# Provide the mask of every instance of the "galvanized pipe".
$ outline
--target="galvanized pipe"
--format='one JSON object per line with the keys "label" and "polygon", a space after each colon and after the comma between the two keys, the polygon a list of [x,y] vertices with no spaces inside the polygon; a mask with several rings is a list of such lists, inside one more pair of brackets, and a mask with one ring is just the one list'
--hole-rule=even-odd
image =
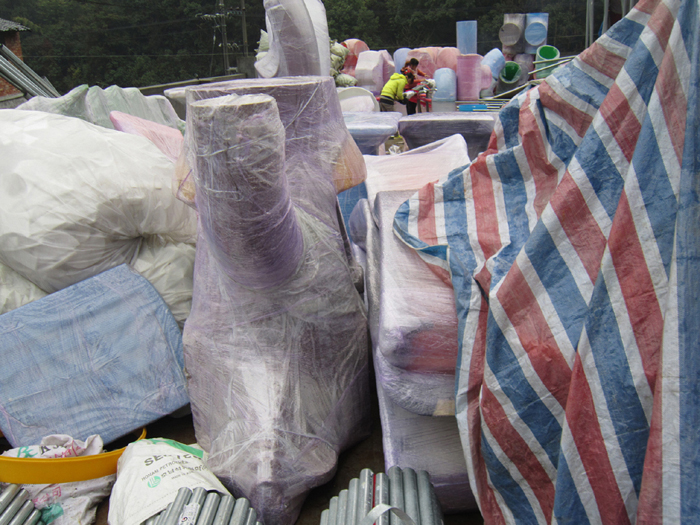
{"label": "galvanized pipe", "polygon": [[[390,506],[405,510],[403,484],[403,474],[400,468],[395,465],[388,470],[390,491]],[[390,518],[390,525],[399,525],[400,519],[392,514]]]}
{"label": "galvanized pipe", "polygon": [[7,506],[3,512],[0,516],[0,525],[8,525],[15,516],[20,509],[29,498],[29,494],[25,489],[21,488],[17,494]]}
{"label": "galvanized pipe", "polygon": [[228,525],[234,508],[235,500],[231,495],[227,494],[221,497],[213,523],[213,525]]}
{"label": "galvanized pipe", "polygon": [[329,509],[326,509],[322,511],[320,521],[320,525],[329,525]]}
{"label": "galvanized pipe", "polygon": [[196,525],[210,525],[213,523],[221,497],[219,493],[212,491],[206,495],[206,498],[196,521]]}
{"label": "galvanized pipe", "polygon": [[422,470],[416,473],[417,478],[418,498],[420,514],[421,525],[439,525],[437,520],[440,519],[436,515],[436,508],[434,497],[434,492],[430,480],[429,475],[426,471]]}
{"label": "galvanized pipe", "polygon": [[10,62],[19,70],[23,72],[28,77],[31,79],[45,91],[49,94],[48,96],[52,98],[60,97],[60,95],[50,83],[41,77],[18,57],[6,46],[0,43],[0,54]]}
{"label": "galvanized pipe", "polygon": [[245,498],[240,498],[236,500],[234,508],[229,525],[245,525],[250,507],[249,501]]}
{"label": "galvanized pipe", "polygon": [[160,521],[160,525],[177,525],[184,506],[189,502],[192,497],[193,493],[188,487],[181,487],[178,492],[175,499],[167,510],[164,518]]}
{"label": "galvanized pipe", "polygon": [[5,490],[0,493],[0,515],[5,510],[10,503],[19,492],[22,486],[16,484],[12,484],[7,486]]}
{"label": "galvanized pipe", "polygon": [[35,510],[33,502],[31,500],[27,500],[22,506],[11,521],[10,521],[9,525],[22,525],[32,512],[34,510]]}
{"label": "galvanized pipe", "polygon": [[405,512],[415,521],[416,525],[422,525],[420,519],[420,513],[418,497],[417,477],[414,469],[406,468],[403,472],[404,508]]}
{"label": "galvanized pipe", "polygon": [[169,511],[172,506],[172,503],[171,503],[159,514],[155,523],[155,525],[162,525],[165,518],[165,517]]}
{"label": "galvanized pipe", "polygon": [[345,520],[345,525],[356,525],[357,521],[357,514],[359,482],[359,478],[354,478],[350,480],[348,488],[348,495],[347,508]]}
{"label": "galvanized pipe", "polygon": [[337,525],[345,525],[346,521],[349,489],[344,489],[340,491],[338,498],[338,508]]}
{"label": "galvanized pipe", "polygon": [[257,513],[255,509],[251,508],[250,507],[248,514],[246,521],[245,520],[245,525],[256,525],[257,521]]}
{"label": "galvanized pipe", "polygon": [[34,509],[34,510],[23,524],[24,525],[35,525],[39,522],[41,517],[41,513],[38,509]]}
{"label": "galvanized pipe", "polygon": [[149,518],[144,522],[143,521],[143,525],[155,525],[157,521],[159,515],[157,514]]}
{"label": "galvanized pipe", "polygon": [[[390,498],[389,479],[387,475],[383,473],[379,473],[374,476],[374,499],[373,506],[381,505],[383,504],[390,505]],[[383,514],[376,523],[376,525],[389,525],[390,518],[388,514]]]}
{"label": "galvanized pipe", "polygon": [[329,506],[328,525],[337,525],[338,521],[337,519],[338,515],[338,506],[339,500],[338,496],[335,496],[330,499]]}
{"label": "galvanized pipe", "polygon": [[359,487],[357,501],[356,523],[358,523],[372,510],[374,482],[374,475],[371,469],[366,468],[361,471],[359,479]]}
{"label": "galvanized pipe", "polygon": [[10,62],[3,57],[0,57],[0,73],[11,83],[21,90],[34,96],[47,96],[46,92],[38,86],[20,71],[13,67]]}

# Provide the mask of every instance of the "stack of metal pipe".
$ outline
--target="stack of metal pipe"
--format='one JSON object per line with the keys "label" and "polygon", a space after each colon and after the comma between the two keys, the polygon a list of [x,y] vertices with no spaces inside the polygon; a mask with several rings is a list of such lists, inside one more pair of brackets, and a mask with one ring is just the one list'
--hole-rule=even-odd
{"label": "stack of metal pipe", "polygon": [[435,494],[428,472],[422,470],[417,472],[412,469],[393,466],[385,473],[374,474],[370,469],[362,469],[359,478],[351,479],[348,489],[341,490],[338,496],[331,498],[329,505],[321,514],[320,525],[360,525],[373,509],[380,506],[396,509],[403,512],[394,514],[384,513],[376,518],[375,525],[444,525],[443,515]]}
{"label": "stack of metal pipe", "polygon": [[257,520],[257,511],[250,507],[250,502],[245,498],[236,499],[228,494],[224,495],[215,491],[208,491],[204,488],[198,487],[193,490],[187,487],[181,487],[178,492],[174,501],[164,510],[145,521],[142,525],[173,525],[184,523],[195,525],[262,525]]}
{"label": "stack of metal pipe", "polygon": [[34,506],[27,491],[19,485],[15,484],[9,484],[4,490],[0,488],[0,525],[31,525],[44,524],[40,521],[41,513]]}

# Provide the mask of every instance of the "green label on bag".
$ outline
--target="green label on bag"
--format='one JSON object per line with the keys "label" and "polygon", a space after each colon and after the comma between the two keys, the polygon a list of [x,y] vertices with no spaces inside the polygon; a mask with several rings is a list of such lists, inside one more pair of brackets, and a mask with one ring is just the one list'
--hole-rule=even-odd
{"label": "green label on bag", "polygon": [[204,454],[202,450],[184,444],[173,440],[162,438],[153,438],[146,440],[154,444],[162,443],[166,444],[174,448],[182,450],[195,456],[202,460]]}
{"label": "green label on bag", "polygon": [[58,504],[54,504],[41,509],[41,521],[47,525],[55,520],[59,517],[64,514],[62,506]]}
{"label": "green label on bag", "polygon": [[157,487],[160,483],[162,479],[158,476],[153,476],[147,483],[147,484],[149,488],[153,488]]}

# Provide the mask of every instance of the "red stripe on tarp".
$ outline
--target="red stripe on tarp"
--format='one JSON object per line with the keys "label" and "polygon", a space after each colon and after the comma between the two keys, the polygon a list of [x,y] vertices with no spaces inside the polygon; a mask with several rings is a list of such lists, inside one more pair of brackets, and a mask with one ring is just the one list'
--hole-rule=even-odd
{"label": "red stripe on tarp", "polygon": [[586,50],[579,55],[580,60],[609,78],[614,79],[618,76],[619,72],[623,67],[627,57],[622,57],[608,50],[597,42],[595,42]]}
{"label": "red stripe on tarp", "polygon": [[422,187],[418,192],[418,208],[417,227],[419,239],[431,246],[437,245],[437,239],[435,217],[435,192],[434,188],[435,184],[431,182]]}
{"label": "red stripe on tarp", "polygon": [[[481,452],[481,417],[479,403],[483,380],[488,314],[488,302],[482,297],[480,301],[480,308],[478,318],[478,326],[469,361],[469,374],[467,394],[467,420],[468,430],[471,440],[472,449],[466,452],[470,454],[475,473],[475,478],[479,496],[479,507],[483,516],[487,518],[489,523],[496,525],[505,525],[505,519],[496,499],[492,488],[488,483],[488,476]],[[461,434],[465,431],[460,428]],[[463,347],[462,352],[466,351]]]}
{"label": "red stripe on tarp", "polygon": [[559,185],[551,202],[552,208],[558,218],[562,228],[585,268],[591,282],[595,283],[599,270],[606,243],[606,238],[592,214],[580,189],[572,178],[571,174],[567,171]]}
{"label": "red stripe on tarp", "polygon": [[562,407],[566,407],[571,370],[561,351],[541,310],[534,294],[516,262],[510,269],[497,293],[497,297],[529,358],[531,365],[547,389]]}
{"label": "red stripe on tarp", "polygon": [[599,513],[603,524],[625,525],[630,523],[620,491],[613,473],[613,469],[608,456],[588,382],[583,370],[583,366],[577,353],[572,375],[571,388],[567,410],[566,418],[572,434],[574,445],[577,449],[594,495]]}
{"label": "red stripe on tarp", "polygon": [[[526,442],[509,421],[509,416],[492,392],[484,385],[482,391],[481,411],[484,422],[490,430],[492,435],[508,458],[516,467],[535,496],[548,524],[551,520],[555,494],[555,488],[553,482],[548,475],[537,457],[532,451]],[[537,514],[537,509],[532,510]]]}
{"label": "red stripe on tarp", "polygon": [[614,84],[611,88],[600,109],[600,112],[609,128],[614,138],[628,162],[631,162],[641,129],[641,124],[631,109],[628,100],[617,84]]}
{"label": "red stripe on tarp", "polygon": [[608,242],[611,256],[625,303],[637,346],[639,350],[648,384],[653,392],[657,376],[663,332],[663,316],[644,255],[644,251],[637,234],[626,194],[623,190],[618,206]]}
{"label": "red stripe on tarp", "polygon": [[521,138],[521,144],[526,157],[535,186],[536,192],[533,205],[538,218],[548,203],[558,184],[558,171],[549,163],[547,152],[549,147],[544,141],[539,125],[540,118],[536,108],[534,113],[530,106],[533,91],[529,91],[520,110],[519,127],[519,134]]}
{"label": "red stripe on tarp", "polygon": [[661,106],[670,140],[672,144],[679,164],[682,164],[682,159],[685,137],[687,110],[687,100],[682,87],[674,57],[672,53],[666,53],[662,62],[655,86],[659,99],[663,102]]}
{"label": "red stripe on tarp", "polygon": [[647,443],[640,494],[637,512],[637,525],[661,525],[663,521],[663,443],[662,439],[663,425],[663,378],[656,384],[649,437]]}
{"label": "red stripe on tarp", "polygon": [[485,157],[482,153],[470,167],[469,171],[476,217],[477,238],[486,260],[493,256],[501,247],[501,243],[498,225],[498,217],[496,211],[496,204],[492,180]]}
{"label": "red stripe on tarp", "polygon": [[544,108],[551,111],[565,120],[568,125],[572,127],[579,137],[583,137],[593,120],[592,116],[576,108],[554,91],[548,83],[542,83],[539,89],[540,99]]}
{"label": "red stripe on tarp", "polygon": [[654,32],[659,42],[661,49],[665,52],[675,22],[675,18],[666,5],[661,2],[657,7],[647,23],[647,27]]}

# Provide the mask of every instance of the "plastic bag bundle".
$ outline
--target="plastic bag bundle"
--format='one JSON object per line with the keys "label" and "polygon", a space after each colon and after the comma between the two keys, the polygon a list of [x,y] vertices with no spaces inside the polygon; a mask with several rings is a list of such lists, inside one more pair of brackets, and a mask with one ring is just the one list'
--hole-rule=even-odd
{"label": "plastic bag bundle", "polygon": [[328,30],[324,4],[319,0],[264,0],[269,51],[257,59],[255,67],[259,75],[264,78],[312,75],[329,76],[331,65]]}
{"label": "plastic bag bundle", "polygon": [[419,62],[418,68],[429,78],[433,78],[435,70],[438,69],[437,62],[437,56],[436,48],[417,48],[411,50],[407,53],[406,60],[410,60],[412,58],[416,58]]}
{"label": "plastic bag bundle", "polygon": [[187,404],[180,329],[163,301],[150,283],[126,264],[108,271],[0,316],[0,355],[3,365],[0,369],[0,430],[14,447],[37,444],[45,435],[66,434],[82,440],[95,433],[108,443],[168,414]]}
{"label": "plastic bag bundle", "polygon": [[152,143],[143,138],[99,127],[77,119],[35,111],[4,110],[0,115],[0,156],[3,160],[0,173],[0,261],[47,292],[54,292],[121,264],[135,262],[146,239],[159,236],[166,241],[195,243],[196,237],[196,213],[173,196],[171,189],[173,165]]}
{"label": "plastic bag bundle", "polygon": [[456,72],[457,64],[457,57],[460,53],[458,48],[454,47],[445,47],[441,48],[437,55],[436,66],[435,70],[443,68],[449,68]]}
{"label": "plastic bag bundle", "polygon": [[200,220],[192,313],[185,324],[184,341],[189,390],[198,443],[209,453],[208,467],[238,496],[243,494],[260,513],[264,524],[293,524],[308,490],[331,479],[339,451],[367,434],[369,400],[366,319],[363,304],[353,285],[348,256],[338,220],[333,173],[345,153],[343,143],[354,143],[343,125],[332,77],[231,82],[189,90],[188,132],[196,182],[196,199]]}
{"label": "plastic bag bundle", "polygon": [[450,285],[433,272],[418,255],[400,241],[393,233],[393,218],[398,207],[413,194],[410,190],[393,192],[381,192],[376,196],[373,215],[376,221],[368,222],[367,266],[366,271],[370,283],[367,287],[372,339],[375,355],[375,371],[385,390],[395,403],[412,412],[424,415],[437,415],[454,414],[454,386],[458,347],[458,333],[454,294]]}
{"label": "plastic bag bundle", "polygon": [[[454,169],[469,164],[470,157],[467,151],[467,144],[462,135],[453,135],[430,144],[395,155],[369,156],[364,157],[367,170],[366,186],[371,209],[374,205],[374,199],[378,192],[417,189],[430,182],[436,181]],[[399,127],[403,121],[403,117],[399,122]]]}
{"label": "plastic bag bundle", "polygon": [[391,57],[386,50],[381,51],[364,51],[359,55],[355,69],[355,76],[357,79],[357,85],[370,91],[375,95],[379,95],[384,85],[394,71],[394,64]]}
{"label": "plastic bag bundle", "polygon": [[347,48],[349,52],[346,57],[344,66],[341,72],[354,77],[355,75],[355,70],[359,56],[362,52],[369,51],[369,48],[367,44],[361,40],[357,39],[347,39],[342,44]]}
{"label": "plastic bag bundle", "polygon": [[40,111],[75,117],[111,129],[115,129],[108,115],[113,111],[118,111],[173,128],[183,130],[185,125],[178,116],[166,97],[159,95],[145,96],[136,88],[122,88],[114,85],[104,89],[97,86],[80,85],[61,97],[56,98],[34,97],[16,109]]}
{"label": "plastic bag bundle", "polygon": [[462,134],[468,146],[470,158],[474,158],[488,148],[497,113],[485,112],[453,112],[449,113],[421,113],[402,118],[399,123],[399,132],[411,150],[456,134]]}

